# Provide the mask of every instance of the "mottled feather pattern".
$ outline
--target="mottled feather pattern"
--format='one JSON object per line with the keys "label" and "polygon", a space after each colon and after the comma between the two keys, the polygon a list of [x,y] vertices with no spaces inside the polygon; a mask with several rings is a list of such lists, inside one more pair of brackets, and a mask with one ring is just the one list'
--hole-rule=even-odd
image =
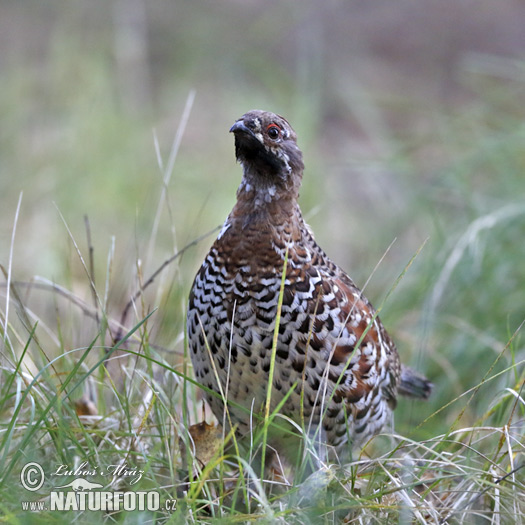
{"label": "mottled feather pattern", "polygon": [[[243,167],[243,178],[237,194],[237,202],[196,276],[190,296],[187,322],[189,346],[197,380],[215,392],[224,391],[229,399],[245,407],[246,411],[229,406],[232,423],[237,425],[240,433],[247,433],[252,424],[250,412],[259,412],[265,402],[280,286],[286,251],[288,255],[273,381],[272,406],[273,410],[292,387],[296,385],[281,411],[297,422],[302,412],[308,425],[328,444],[339,447],[349,439],[358,446],[381,430],[395,406],[401,371],[397,350],[371,305],[344,271],[331,261],[317,244],[310,230],[303,220],[297,200],[303,169],[301,153],[297,146],[295,133],[285,119],[269,112],[251,111],[237,121],[232,128],[236,141],[236,155]],[[207,394],[207,399],[216,417],[222,422],[224,407],[220,398]],[[301,391],[305,401],[301,407]],[[222,388],[217,385],[216,373]]]}

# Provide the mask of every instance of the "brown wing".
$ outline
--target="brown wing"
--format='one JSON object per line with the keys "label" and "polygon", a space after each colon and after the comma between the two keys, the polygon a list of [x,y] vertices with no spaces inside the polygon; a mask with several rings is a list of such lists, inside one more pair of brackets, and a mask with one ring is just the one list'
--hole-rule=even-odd
{"label": "brown wing", "polygon": [[328,377],[337,385],[335,393],[343,399],[350,410],[355,414],[366,407],[359,401],[368,399],[370,392],[382,393],[390,408],[394,408],[400,372],[400,364],[396,348],[386,331],[372,306],[348,277],[341,270],[335,276],[330,269],[322,273],[322,293],[319,299],[310,346],[325,353],[324,359],[329,363]]}

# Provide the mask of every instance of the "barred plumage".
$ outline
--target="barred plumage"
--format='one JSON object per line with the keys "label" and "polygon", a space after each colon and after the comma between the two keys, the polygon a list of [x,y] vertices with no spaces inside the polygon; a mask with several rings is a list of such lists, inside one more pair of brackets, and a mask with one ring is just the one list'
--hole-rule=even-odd
{"label": "barred plumage", "polygon": [[[285,119],[272,113],[254,110],[241,117],[231,129],[235,136],[236,155],[243,168],[243,178],[237,193],[237,202],[196,276],[190,295],[187,324],[189,346],[197,380],[215,392],[223,392],[229,398],[247,409],[229,406],[232,422],[238,424],[241,434],[250,428],[250,411],[259,412],[265,401],[279,293],[286,252],[288,256],[273,382],[272,409],[276,407],[290,389],[296,386],[281,411],[298,422],[301,411],[301,390],[304,389],[303,416],[315,431],[320,425],[321,438],[331,445],[339,446],[349,439],[357,446],[380,431],[395,406],[401,375],[401,368],[397,350],[371,305],[344,271],[331,261],[315,241],[312,233],[303,220],[297,200],[304,166],[294,131]],[[222,422],[224,406],[219,398],[207,394],[207,399],[216,417]],[[430,384],[423,378],[421,396],[429,395]],[[216,373],[222,386],[216,383]]]}

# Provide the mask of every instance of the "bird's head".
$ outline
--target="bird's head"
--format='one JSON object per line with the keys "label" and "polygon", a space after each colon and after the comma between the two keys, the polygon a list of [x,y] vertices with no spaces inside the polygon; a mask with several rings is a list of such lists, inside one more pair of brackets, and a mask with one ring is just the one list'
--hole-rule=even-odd
{"label": "bird's head", "polygon": [[279,191],[293,189],[297,191],[301,180],[303,168],[302,154],[297,145],[295,132],[287,121],[282,117],[273,113],[259,110],[253,110],[248,112],[235,122],[229,131],[235,134],[235,148],[237,160],[242,164],[244,171],[244,183],[256,189],[268,189],[275,188]]}

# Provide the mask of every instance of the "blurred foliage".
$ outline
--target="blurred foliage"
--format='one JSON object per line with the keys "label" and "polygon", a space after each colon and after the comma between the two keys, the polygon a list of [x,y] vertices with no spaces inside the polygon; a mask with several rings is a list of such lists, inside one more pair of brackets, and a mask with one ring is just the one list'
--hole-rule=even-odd
{"label": "blurred foliage", "polygon": [[[511,1],[464,2],[428,0],[417,5],[407,1],[341,2],[254,2],[155,1],[69,2],[27,0],[0,4],[2,96],[0,100],[0,263],[7,268],[17,201],[23,195],[13,248],[13,280],[27,280],[35,273],[67,286],[89,300],[91,290],[60,213],[87,261],[88,250],[84,216],[88,215],[94,250],[96,281],[103,290],[112,238],[115,246],[109,301],[111,313],[117,318],[137,284],[137,272],[145,279],[171,254],[221,223],[232,206],[241,168],[235,165],[229,125],[244,112],[256,106],[283,114],[297,130],[307,166],[301,200],[303,211],[325,250],[362,286],[393,239],[397,239],[367,286],[366,293],[377,306],[423,241],[430,239],[381,314],[406,360],[429,375],[435,383],[435,397],[427,404],[403,402],[396,416],[397,431],[421,437],[438,433],[456,417],[464,401],[452,405],[419,431],[414,425],[482,379],[525,315],[523,244],[525,229],[525,98],[523,6]],[[161,307],[156,318],[158,344],[182,352],[184,305],[193,276],[212,239],[208,238],[184,254],[171,274],[174,284],[150,295],[151,305]],[[191,89],[197,93],[174,166],[153,251],[149,249],[163,178],[155,150],[156,139],[164,166]],[[486,396],[478,396],[465,413],[466,422],[479,418],[478,404],[487,405],[493,392],[515,385],[512,373],[491,382]],[[524,357],[523,340],[518,336],[499,362],[495,372]],[[40,316],[52,325],[57,320],[52,298],[37,301]],[[475,235],[465,237],[474,222],[483,217],[494,218]],[[454,252],[459,256],[449,275],[442,272]],[[498,212],[511,204],[515,212],[509,216]]]}

